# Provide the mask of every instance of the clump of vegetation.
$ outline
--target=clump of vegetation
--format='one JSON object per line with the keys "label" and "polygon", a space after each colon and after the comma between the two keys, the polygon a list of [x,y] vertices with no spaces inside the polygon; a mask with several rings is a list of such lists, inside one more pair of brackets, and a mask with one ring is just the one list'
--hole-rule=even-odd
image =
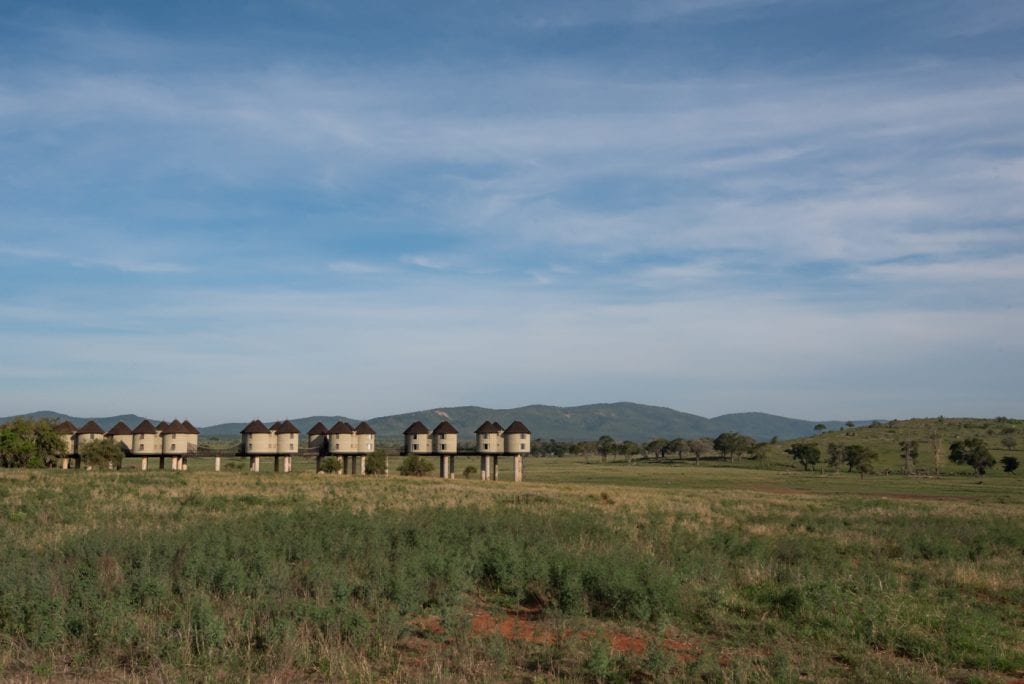
{"label": "clump of vegetation", "polygon": [[87,443],[79,449],[79,454],[84,465],[91,468],[114,469],[120,468],[124,454],[124,450],[120,444],[108,439],[99,439]]}
{"label": "clump of vegetation", "polygon": [[425,458],[417,454],[410,454],[403,459],[398,469],[400,474],[406,476],[422,476],[431,472],[434,468],[431,462]]}
{"label": "clump of vegetation", "polygon": [[478,473],[477,467],[471,465],[465,467],[463,471],[463,477],[466,479],[470,479]]}
{"label": "clump of vegetation", "polygon": [[56,430],[53,421],[41,419],[36,420],[22,417],[17,417],[0,426],[0,466],[7,468],[16,467],[27,467],[34,468],[55,466],[59,459],[67,455],[64,440]]}
{"label": "clump of vegetation", "polygon": [[373,452],[368,455],[366,459],[366,474],[371,475],[385,475],[387,471],[387,462],[384,454],[380,452]]}
{"label": "clump of vegetation", "polygon": [[322,459],[320,463],[319,471],[328,474],[334,474],[340,472],[343,466],[336,456],[327,456]]}
{"label": "clump of vegetation", "polygon": [[950,445],[949,458],[954,463],[971,466],[978,475],[982,475],[996,464],[996,460],[989,450],[983,439],[979,437],[973,437],[964,440],[955,442]]}

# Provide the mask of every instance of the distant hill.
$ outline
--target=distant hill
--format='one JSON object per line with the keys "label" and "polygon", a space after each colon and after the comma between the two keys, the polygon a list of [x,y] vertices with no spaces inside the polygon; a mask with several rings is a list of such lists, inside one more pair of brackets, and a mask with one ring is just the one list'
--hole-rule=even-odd
{"label": "distant hill", "polygon": [[[52,411],[37,411],[35,412],[0,418],[0,424],[5,423],[15,417],[26,417],[34,419],[51,419],[60,421],[69,420],[76,426],[80,427],[90,420],[94,420],[105,430],[112,428],[117,422],[122,421],[132,428],[136,427],[144,418],[134,414],[125,414],[107,417],[75,417]],[[159,419],[151,422],[157,423]]]}
{"label": "distant hill", "polygon": [[[440,408],[369,419],[370,424],[382,437],[398,437],[410,423],[419,420],[432,429],[441,419],[450,421],[466,440],[472,439],[473,432],[484,420],[496,420],[505,426],[517,419],[523,421],[537,437],[562,440],[593,440],[606,434],[620,440],[644,441],[657,437],[674,438],[714,437],[723,432],[739,432],[761,440],[777,437],[782,440],[814,435],[817,421],[800,420],[763,413],[738,413],[708,418],[667,408],[625,402],[567,407],[532,405],[511,409],[492,409],[474,406]],[[247,422],[232,422],[200,427],[203,436],[236,438]],[[290,420],[305,434],[318,420],[329,427],[340,419],[356,425],[360,419],[340,416],[310,416]],[[93,418],[106,430],[121,419],[133,428],[143,417],[134,415]],[[91,418],[70,416],[52,411],[40,411],[27,415],[38,418],[68,419],[79,426]],[[831,430],[842,426],[842,421],[821,421]],[[268,422],[286,416],[268,416],[263,419]],[[859,426],[871,421],[858,421]]]}

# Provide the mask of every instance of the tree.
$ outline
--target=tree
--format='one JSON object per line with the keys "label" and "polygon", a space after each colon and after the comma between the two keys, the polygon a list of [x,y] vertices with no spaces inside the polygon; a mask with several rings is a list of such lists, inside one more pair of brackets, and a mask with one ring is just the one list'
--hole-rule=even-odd
{"label": "tree", "polygon": [[712,441],[708,438],[699,438],[688,441],[688,448],[694,455],[697,462],[699,463],[702,455],[708,453],[713,450],[714,446]]}
{"label": "tree", "polygon": [[[932,428],[929,434],[929,440],[932,447],[935,471],[936,476],[939,472],[940,468],[940,456],[942,449],[942,439],[941,434],[937,428]],[[941,415],[937,420],[938,423],[944,423],[944,419]]]}
{"label": "tree", "polygon": [[838,444],[830,441],[827,446],[828,460],[829,467],[834,471],[838,470],[839,465],[843,460],[843,448]]}
{"label": "tree", "polygon": [[900,442],[900,453],[904,460],[904,464],[905,474],[909,475],[913,473],[919,453],[917,441],[912,440],[905,440]]}
{"label": "tree", "polygon": [[110,439],[97,439],[86,444],[78,450],[84,464],[89,467],[102,468],[120,468],[124,450],[122,445]]}
{"label": "tree", "polygon": [[1019,466],[1019,459],[1013,456],[1005,456],[1000,461],[1005,472],[1011,474],[1015,472]]}
{"label": "tree", "polygon": [[878,459],[878,454],[869,448],[859,444],[845,446],[843,450],[843,460],[848,466],[848,472],[858,472],[862,475],[873,471],[873,462]]}
{"label": "tree", "polygon": [[821,456],[821,452],[818,444],[808,443],[798,443],[792,445],[784,451],[788,453],[797,461],[803,465],[805,471],[815,466],[820,462]]}
{"label": "tree", "polygon": [[1005,449],[1010,450],[1014,450],[1017,443],[1015,439],[1011,436],[1006,436],[1001,439],[1001,443]]}
{"label": "tree", "polygon": [[632,463],[633,457],[639,455],[641,452],[641,448],[639,444],[629,440],[626,440],[617,446],[617,451],[626,458],[627,462]]}
{"label": "tree", "polygon": [[432,471],[433,467],[430,461],[417,454],[409,454],[402,462],[399,466],[398,470],[401,475],[408,476],[422,476]]}
{"label": "tree", "polygon": [[749,453],[753,448],[757,441],[752,438],[733,431],[728,433],[723,433],[716,438],[713,443],[714,449],[727,456],[731,462],[736,454],[744,453]]}
{"label": "tree", "polygon": [[823,423],[819,423],[814,426],[814,429],[818,434],[827,430],[827,426]]}
{"label": "tree", "polygon": [[616,445],[615,439],[607,435],[603,435],[598,439],[596,447],[602,458],[602,462],[607,462],[608,454],[614,450]]}
{"label": "tree", "polygon": [[666,447],[667,451],[672,453],[676,453],[678,458],[682,461],[683,454],[688,448],[687,441],[681,438],[676,438],[668,442]]}
{"label": "tree", "polygon": [[769,449],[769,444],[765,442],[761,442],[753,445],[750,449],[751,458],[756,461],[763,462],[767,460]]}
{"label": "tree", "polygon": [[988,469],[995,465],[996,461],[982,438],[978,437],[972,437],[950,444],[949,459],[956,464],[971,466],[979,476],[983,476]]}
{"label": "tree", "polygon": [[853,428],[855,427],[855,423],[852,421],[847,420],[845,424],[847,428]]}
{"label": "tree", "polygon": [[0,427],[0,467],[50,467],[56,465],[58,460],[67,454],[64,439],[56,430],[53,422],[42,419],[36,420],[20,417],[12,420]]}
{"label": "tree", "polygon": [[663,458],[668,442],[668,441],[662,438],[657,438],[647,443],[644,447],[644,451],[649,454],[653,454],[659,458]]}

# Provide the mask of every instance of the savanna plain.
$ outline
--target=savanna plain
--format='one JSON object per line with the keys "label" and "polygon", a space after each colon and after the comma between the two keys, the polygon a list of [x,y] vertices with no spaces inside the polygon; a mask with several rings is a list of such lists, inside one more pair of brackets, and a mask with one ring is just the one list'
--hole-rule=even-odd
{"label": "savanna plain", "polygon": [[581,457],[527,458],[527,482],[323,475],[302,468],[291,474],[226,472],[8,470],[0,474],[0,673],[4,680],[82,679],[86,680],[575,681],[809,681],[1004,682],[1024,679],[1024,478],[995,471],[982,477],[949,466],[941,475],[857,474],[796,469],[779,457],[782,445],[765,464],[652,460],[586,464]]}

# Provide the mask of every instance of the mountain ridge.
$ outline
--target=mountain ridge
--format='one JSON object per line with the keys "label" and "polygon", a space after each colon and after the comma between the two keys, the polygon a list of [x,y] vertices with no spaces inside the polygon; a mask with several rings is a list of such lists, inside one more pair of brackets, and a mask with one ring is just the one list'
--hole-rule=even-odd
{"label": "mountain ridge", "polygon": [[[713,437],[724,432],[739,432],[761,440],[799,438],[815,434],[814,426],[822,423],[830,430],[842,426],[845,420],[814,421],[792,418],[761,412],[731,413],[709,418],[669,408],[628,402],[614,402],[565,407],[541,404],[534,404],[508,409],[493,409],[477,406],[439,407],[413,412],[371,418],[367,421],[383,437],[398,437],[409,424],[418,420],[431,427],[442,420],[450,421],[465,439],[470,439],[475,429],[485,420],[496,420],[504,425],[521,419],[538,438],[565,440],[593,440],[604,434],[623,440],[644,441],[658,437],[671,438]],[[78,425],[94,419],[106,430],[120,420],[133,427],[144,418],[134,414],[103,417],[75,417],[53,411],[37,411],[24,416],[68,420]],[[321,415],[290,419],[303,434],[319,421],[330,427],[340,419],[355,425],[360,419],[343,416]],[[204,437],[237,437],[246,422],[226,422],[198,428]],[[872,421],[854,421],[858,426]],[[12,417],[0,418],[1,424]]]}

